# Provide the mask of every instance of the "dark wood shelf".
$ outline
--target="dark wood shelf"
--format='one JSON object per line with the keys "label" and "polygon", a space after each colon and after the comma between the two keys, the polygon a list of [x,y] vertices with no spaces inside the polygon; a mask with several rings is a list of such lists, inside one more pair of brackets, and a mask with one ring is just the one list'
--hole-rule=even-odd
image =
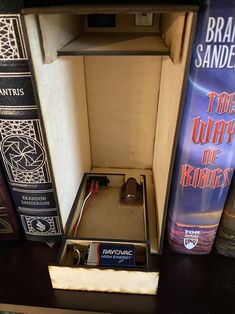
{"label": "dark wood shelf", "polygon": [[171,10],[176,12],[187,11],[193,11],[197,12],[198,8],[198,5],[200,5],[202,0],[184,0],[179,4],[179,0],[161,1],[146,1],[145,4],[141,3],[138,3],[138,1],[129,0],[126,4],[115,1],[107,0],[101,4],[99,0],[93,0],[79,1],[79,5],[77,4],[78,2],[74,0],[61,0],[55,4],[55,0],[48,0],[44,3],[40,0],[24,0],[24,7],[22,10],[22,14],[55,14],[62,13],[85,14],[99,13],[102,14],[114,14],[118,13],[125,14],[133,14],[143,12],[159,12],[161,13],[168,12],[169,4],[171,5]]}
{"label": "dark wood shelf", "polygon": [[52,289],[47,268],[48,264],[55,263],[59,249],[59,243],[52,249],[43,244],[20,241],[18,242],[0,242],[0,275],[1,279],[0,292],[0,310],[11,311],[16,309],[20,312],[47,314],[60,313],[57,309],[63,309],[62,314],[69,313],[65,309],[76,310],[76,313],[97,312],[103,313],[160,314],[184,314],[188,313],[193,314],[208,314],[235,313],[235,260],[214,254],[202,256],[181,255],[170,252],[166,244],[161,259],[160,278],[158,296],[148,296],[134,295],[56,290]]}
{"label": "dark wood shelf", "polygon": [[102,55],[106,56],[111,55],[169,55],[169,49],[164,43],[160,36],[154,33],[149,34],[143,33],[86,33],[78,37],[73,41],[69,43],[62,48],[57,52],[59,56],[86,55]]}

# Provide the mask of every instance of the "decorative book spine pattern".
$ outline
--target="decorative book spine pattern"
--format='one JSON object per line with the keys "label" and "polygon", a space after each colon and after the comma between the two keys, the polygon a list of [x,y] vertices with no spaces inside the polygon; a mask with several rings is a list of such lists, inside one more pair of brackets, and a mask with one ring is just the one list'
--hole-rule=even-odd
{"label": "decorative book spine pattern", "polygon": [[222,255],[233,257],[235,258],[235,176],[233,176],[233,178],[223,213],[216,238],[215,245],[216,252]]}
{"label": "decorative book spine pattern", "polygon": [[5,14],[0,16],[0,149],[2,162],[15,206],[19,215],[19,219],[27,239],[47,242],[56,241],[61,239],[61,225],[59,217],[48,159],[44,137],[42,130],[42,123],[39,117],[39,109],[35,97],[33,87],[29,61],[29,53],[27,50],[21,17],[19,14]]}
{"label": "decorative book spine pattern", "polygon": [[7,187],[7,184],[1,169],[0,170],[0,240],[5,240],[18,239],[19,237],[19,227],[16,213],[10,196],[10,193]]}
{"label": "decorative book spine pattern", "polygon": [[235,91],[234,84],[235,50],[235,0],[226,0],[222,2],[218,0],[210,0],[200,12],[187,85],[180,133],[175,162],[169,207],[168,226],[168,237],[171,248],[176,252],[192,254],[205,254],[210,252],[212,247],[234,170],[235,162],[235,117]]}

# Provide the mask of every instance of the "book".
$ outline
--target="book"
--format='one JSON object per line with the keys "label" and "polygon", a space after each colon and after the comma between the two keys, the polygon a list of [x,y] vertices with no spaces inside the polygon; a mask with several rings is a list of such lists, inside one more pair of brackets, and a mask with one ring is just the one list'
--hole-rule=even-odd
{"label": "book", "polygon": [[4,175],[1,169],[0,170],[0,240],[13,240],[18,239],[20,238],[20,234],[19,225],[16,212],[14,207],[12,201],[7,185]]}
{"label": "book", "polygon": [[233,0],[226,0],[222,3],[217,0],[211,0],[200,10],[195,42],[193,48],[191,63],[184,102],[181,126],[176,154],[169,206],[168,225],[168,238],[171,249],[176,252],[191,254],[206,254],[211,251],[231,181],[234,169],[235,151],[234,134],[235,130],[234,109],[235,94],[234,87],[234,76],[235,56],[234,52],[235,28],[235,4]]}
{"label": "book", "polygon": [[217,253],[223,255],[231,257],[235,257],[235,176],[233,176],[233,177],[229,192],[223,212],[218,231],[216,236],[215,245],[215,249]]}
{"label": "book", "polygon": [[1,160],[9,186],[13,201],[19,216],[19,220],[25,235],[26,239],[30,240],[46,242],[53,242],[61,239],[62,230],[61,225],[56,197],[56,192],[53,180],[49,159],[46,140],[44,133],[42,120],[40,116],[40,108],[31,67],[30,52],[28,48],[24,26],[24,22],[19,13],[21,1],[3,1],[0,6],[0,111],[0,148]]}

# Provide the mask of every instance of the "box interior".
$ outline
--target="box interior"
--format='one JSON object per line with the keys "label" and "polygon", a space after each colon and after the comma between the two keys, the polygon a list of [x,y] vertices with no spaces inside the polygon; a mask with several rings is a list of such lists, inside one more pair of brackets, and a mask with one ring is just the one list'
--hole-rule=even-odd
{"label": "box interior", "polygon": [[71,220],[69,221],[67,233],[69,238],[109,240],[138,241],[146,242],[149,241],[149,233],[147,221],[147,203],[145,199],[146,192],[145,189],[145,179],[143,176],[139,176],[139,180],[143,187],[143,204],[130,204],[125,202],[121,203],[121,189],[126,180],[125,175],[119,174],[108,174],[106,175],[98,173],[93,175],[107,178],[109,182],[106,187],[99,187],[97,194],[93,194],[87,202],[80,221],[78,229],[75,227],[78,220],[85,197],[88,193],[87,188],[87,181],[93,174],[86,174],[82,182],[70,216]]}
{"label": "box interior", "polygon": [[[91,244],[92,243],[98,243],[95,241],[87,240],[67,239],[64,244],[60,256],[59,255],[58,265],[71,267],[72,266],[77,266],[73,256],[71,253],[74,247],[78,245],[87,249]],[[134,269],[132,267],[132,270],[148,270],[150,267],[150,262],[148,254],[149,250],[148,249],[148,245],[145,243],[138,242],[140,243],[134,243],[136,255],[136,265]],[[133,245],[133,243],[131,242],[125,242],[111,241],[113,242],[105,241],[97,242],[106,244],[105,243],[127,245]],[[95,268],[98,266],[94,265],[91,265],[91,266],[80,263],[79,266],[90,268]],[[121,269],[120,267],[116,267],[116,269]]]}
{"label": "box interior", "polygon": [[153,252],[159,252],[166,210],[175,144],[175,137],[183,92],[183,86],[192,31],[194,12],[165,12],[154,14],[152,27],[135,26],[135,14],[116,14],[116,27],[88,27],[86,15],[62,14],[26,14],[25,20],[42,113],[57,191],[62,220],[64,227],[67,220],[84,173],[90,172],[105,173],[119,173],[139,178],[140,174],[147,174],[147,184],[149,203],[151,246]]}

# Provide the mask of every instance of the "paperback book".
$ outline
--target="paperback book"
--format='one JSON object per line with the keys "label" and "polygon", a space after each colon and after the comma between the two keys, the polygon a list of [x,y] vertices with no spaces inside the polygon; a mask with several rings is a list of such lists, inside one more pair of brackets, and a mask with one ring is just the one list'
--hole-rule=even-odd
{"label": "paperback book", "polygon": [[177,252],[192,254],[205,254],[210,252],[212,247],[222,212],[233,174],[235,163],[235,142],[234,138],[235,130],[235,121],[234,117],[235,109],[234,73],[235,61],[235,2],[231,0],[226,0],[222,2],[218,0],[211,0],[206,3],[199,13],[199,17],[195,42],[194,43],[185,99],[178,145],[176,155],[169,207],[168,228],[168,236],[171,249]]}

